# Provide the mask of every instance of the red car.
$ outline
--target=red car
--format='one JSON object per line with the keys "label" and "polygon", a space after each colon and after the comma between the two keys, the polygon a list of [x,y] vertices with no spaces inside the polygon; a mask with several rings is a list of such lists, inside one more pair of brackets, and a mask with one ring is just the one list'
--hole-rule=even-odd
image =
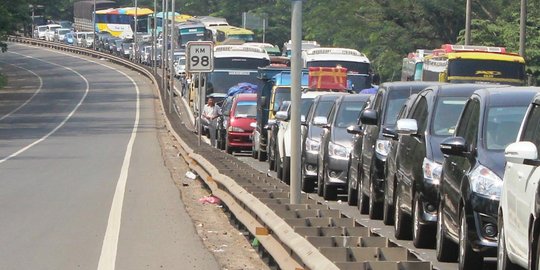
{"label": "red car", "polygon": [[227,131],[226,138],[226,144],[225,148],[227,153],[231,154],[235,151],[242,150],[251,150],[252,146],[252,141],[251,136],[253,129],[250,124],[256,122],[257,106],[257,94],[238,94],[234,97],[228,122],[226,126]]}

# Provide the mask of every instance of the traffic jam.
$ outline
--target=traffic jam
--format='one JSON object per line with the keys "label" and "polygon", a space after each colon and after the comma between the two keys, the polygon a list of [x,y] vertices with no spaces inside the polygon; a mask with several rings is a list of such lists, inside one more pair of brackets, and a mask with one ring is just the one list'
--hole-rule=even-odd
{"label": "traffic jam", "polygon": [[[301,192],[319,196],[326,201],[339,201],[356,207],[359,213],[392,226],[395,239],[411,241],[416,248],[433,249],[439,262],[457,262],[460,269],[482,269],[486,257],[496,261],[496,269],[540,269],[540,196],[538,183],[540,178],[538,150],[540,145],[540,88],[526,86],[525,59],[500,47],[445,44],[439,48],[415,50],[403,58],[401,81],[380,82],[367,56],[355,49],[324,47],[315,41],[302,41],[301,103],[292,104],[291,73],[291,42],[286,42],[281,49],[276,45],[254,42],[253,34],[228,24],[225,19],[206,16],[187,18],[177,15],[173,28],[177,36],[173,51],[167,55],[163,31],[155,41],[150,33],[138,37],[106,31],[107,22],[97,19],[99,32],[62,32],[60,25],[38,26],[35,38],[69,43],[125,57],[143,65],[174,68],[177,97],[190,113],[195,132],[207,137],[204,141],[217,149],[238,157],[250,156],[255,161],[264,162],[269,173],[289,185],[292,173],[300,172]],[[206,74],[186,71],[186,45],[195,40],[213,43],[213,69]],[[301,115],[301,168],[291,166],[291,108],[299,105]],[[151,32],[153,23],[141,24],[139,32]],[[138,15],[153,19],[153,12],[142,9]],[[115,14],[110,8],[95,14]],[[159,12],[160,19],[173,17]],[[206,89],[203,97],[199,88]]]}

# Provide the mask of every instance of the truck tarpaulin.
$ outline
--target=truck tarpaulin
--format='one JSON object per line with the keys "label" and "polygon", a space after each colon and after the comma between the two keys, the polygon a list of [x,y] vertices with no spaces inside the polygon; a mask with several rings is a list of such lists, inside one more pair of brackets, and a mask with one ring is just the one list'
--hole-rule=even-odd
{"label": "truck tarpaulin", "polygon": [[347,90],[347,69],[339,67],[309,67],[309,89],[328,90]]}

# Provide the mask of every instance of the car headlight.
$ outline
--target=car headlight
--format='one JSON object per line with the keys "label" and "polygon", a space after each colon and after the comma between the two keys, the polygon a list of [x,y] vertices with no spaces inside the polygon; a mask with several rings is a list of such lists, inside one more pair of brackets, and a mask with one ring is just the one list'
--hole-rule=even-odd
{"label": "car headlight", "polygon": [[390,148],[390,141],[386,140],[377,140],[376,143],[376,153],[385,157],[388,155]]}
{"label": "car headlight", "polygon": [[472,172],[470,176],[470,182],[472,191],[476,193],[494,200],[499,200],[503,183],[502,179],[500,178],[493,172],[487,168],[479,164]]}
{"label": "car headlight", "polygon": [[424,180],[429,182],[434,185],[438,185],[440,182],[442,169],[442,165],[426,158],[424,158],[422,167],[423,169],[424,176]]}
{"label": "car headlight", "polygon": [[331,142],[329,142],[328,147],[328,152],[330,156],[339,157],[339,158],[348,159],[349,154],[349,150],[345,147],[341,145]]}
{"label": "car headlight", "polygon": [[320,142],[317,141],[309,138],[306,138],[305,145],[305,150],[307,151],[318,152],[320,147]]}
{"label": "car headlight", "polygon": [[241,128],[233,126],[230,126],[228,129],[228,131],[233,132],[243,132],[245,131]]}

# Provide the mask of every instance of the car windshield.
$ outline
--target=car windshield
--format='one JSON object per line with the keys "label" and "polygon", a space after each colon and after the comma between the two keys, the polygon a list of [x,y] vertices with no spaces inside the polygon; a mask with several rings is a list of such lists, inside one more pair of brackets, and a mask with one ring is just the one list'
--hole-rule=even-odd
{"label": "car windshield", "polygon": [[88,39],[94,39],[94,35],[92,32],[91,34],[87,34],[86,37]]}
{"label": "car windshield", "polygon": [[387,104],[386,108],[385,119],[384,124],[387,126],[392,126],[396,124],[398,114],[402,106],[411,94],[409,91],[391,91],[388,96]]}
{"label": "car windshield", "polygon": [[340,128],[345,128],[349,126],[357,123],[361,111],[365,104],[365,102],[354,101],[346,101],[341,104],[338,111],[334,122],[334,126]]}
{"label": "car windshield", "polygon": [[64,30],[58,30],[58,33],[61,35],[65,35],[65,34],[70,32],[72,30],[66,29]]}
{"label": "car windshield", "polygon": [[437,102],[435,109],[431,130],[431,134],[438,136],[449,136],[454,133],[457,122],[465,104],[468,98],[464,97],[441,97]]}
{"label": "car windshield", "polygon": [[313,104],[313,98],[303,98],[301,102],[301,116],[302,116],[306,117],[312,104]]}
{"label": "car windshield", "polygon": [[239,101],[236,106],[235,113],[234,117],[241,118],[252,118],[256,117],[257,111],[257,103],[254,101]]}
{"label": "car windshield", "polygon": [[291,99],[291,97],[290,88],[286,87],[279,87],[275,89],[274,103],[273,107],[275,111],[276,110],[279,108],[283,101],[290,101]]}
{"label": "car windshield", "polygon": [[215,71],[208,74],[208,81],[207,94],[216,93],[227,93],[230,87],[245,82],[254,84],[258,86],[258,89],[262,89],[263,81],[257,78],[257,71],[250,72],[248,71]]}
{"label": "car windshield", "polygon": [[312,121],[312,123],[314,118],[315,120],[315,117],[323,116],[328,118],[330,112],[334,103],[333,99],[332,101],[320,101],[315,109],[314,115]]}
{"label": "car windshield", "polygon": [[488,110],[484,131],[484,141],[486,149],[496,151],[504,150],[509,144],[515,141],[522,121],[528,106],[508,106],[506,107],[490,107]]}

